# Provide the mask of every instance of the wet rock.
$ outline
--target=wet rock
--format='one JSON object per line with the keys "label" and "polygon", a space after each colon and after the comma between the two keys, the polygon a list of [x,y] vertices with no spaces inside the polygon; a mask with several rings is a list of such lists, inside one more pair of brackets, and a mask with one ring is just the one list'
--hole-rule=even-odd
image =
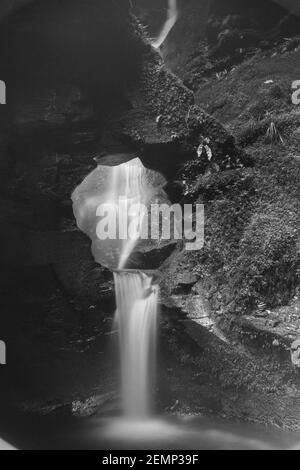
{"label": "wet rock", "polygon": [[59,86],[54,89],[38,87],[25,95],[21,96],[13,93],[10,103],[12,115],[12,123],[19,132],[23,134],[27,131],[37,130],[38,128],[48,126],[49,128],[57,126],[59,127],[73,123],[85,122],[94,117],[94,110],[92,104],[88,102],[82,91],[79,87],[69,86]]}
{"label": "wet rock", "polygon": [[[94,159],[98,165],[103,166],[107,166],[111,167],[120,165],[125,163],[137,157],[137,155],[135,154],[124,146],[120,149],[120,146],[109,149],[111,153],[108,153],[104,152],[98,156]],[[119,151],[122,150],[122,154],[121,151]]]}
{"label": "wet rock", "polygon": [[161,266],[165,260],[169,258],[175,250],[178,244],[177,241],[171,241],[162,242],[158,243],[152,243],[145,246],[140,250],[137,248],[136,252],[130,257],[129,264],[130,262],[130,267],[135,268],[155,270]]}
{"label": "wet rock", "polygon": [[72,401],[72,415],[79,418],[84,418],[89,417],[104,411],[104,408],[107,412],[109,406],[110,409],[117,397],[116,393],[106,393],[101,395],[97,395],[81,401]]}
{"label": "wet rock", "polygon": [[48,417],[46,416],[57,417],[71,417],[71,405],[66,403],[40,404],[42,403],[27,403],[25,402],[18,405],[17,408],[23,413],[27,415]]}

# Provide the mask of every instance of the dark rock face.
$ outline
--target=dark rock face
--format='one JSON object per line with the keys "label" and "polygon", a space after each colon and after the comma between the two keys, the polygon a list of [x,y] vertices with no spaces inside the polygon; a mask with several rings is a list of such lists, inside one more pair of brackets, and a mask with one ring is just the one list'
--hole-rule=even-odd
{"label": "dark rock face", "polygon": [[179,15],[178,20],[168,37],[165,44],[162,49],[162,53],[167,66],[185,81],[185,80],[193,66],[194,59],[198,54],[204,39],[209,12],[211,5],[211,0],[178,0],[178,5]]}

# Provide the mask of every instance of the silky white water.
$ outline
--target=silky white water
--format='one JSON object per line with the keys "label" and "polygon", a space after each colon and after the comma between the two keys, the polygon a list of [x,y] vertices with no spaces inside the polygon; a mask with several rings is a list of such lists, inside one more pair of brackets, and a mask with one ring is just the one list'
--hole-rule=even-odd
{"label": "silky white water", "polygon": [[[154,373],[156,358],[156,341],[158,288],[152,285],[152,278],[141,272],[136,272],[123,271],[129,258],[135,247],[137,238],[122,237],[122,232],[126,233],[129,227],[119,227],[120,247],[118,269],[114,274],[117,307],[115,320],[119,330],[121,364],[122,396],[124,413],[127,417],[136,418],[146,417],[151,413],[154,382]],[[137,229],[137,237],[141,234],[143,223],[140,214],[130,210],[133,205],[146,203],[149,196],[145,175],[146,171],[139,159],[137,159],[114,168],[113,173],[113,179],[109,199],[113,203],[121,197],[124,201],[124,206],[128,212],[124,218],[127,224],[131,224],[138,218],[135,225]]]}
{"label": "silky white water", "polygon": [[156,348],[157,326],[157,312],[158,290],[156,286],[152,286],[152,279],[143,273],[137,272],[119,272],[114,274],[117,306],[116,317],[116,322],[118,326],[120,342],[123,410],[126,416],[132,418],[140,418],[150,416],[152,409],[152,400],[155,381]]}
{"label": "silky white water", "polygon": [[[142,234],[144,218],[145,214],[136,208],[141,204],[147,203],[149,195],[145,178],[146,170],[139,159],[134,160],[112,168],[110,178],[111,176],[110,189],[104,198],[104,205],[109,208],[108,225],[116,226],[116,231],[117,237],[112,244],[115,258],[111,264],[111,268],[121,270],[125,268],[127,262],[135,247],[138,240]],[[132,233],[132,227],[134,227],[134,233]]]}
{"label": "silky white water", "polygon": [[168,0],[168,9],[167,18],[161,31],[158,37],[152,44],[154,48],[158,49],[162,46],[169,34],[172,29],[176,23],[178,18],[177,0]]}
{"label": "silky white water", "polygon": [[[135,214],[131,212],[131,208],[135,205],[142,204],[147,197],[143,190],[143,177],[145,174],[145,169],[139,159],[134,160],[114,168],[114,174],[112,192],[112,196],[114,200],[123,198],[125,210],[127,210],[125,227],[119,227],[119,236],[122,242],[118,269],[121,270],[125,268],[126,263],[136,244],[137,240],[141,234],[143,224],[143,220],[140,220],[141,214]],[[136,237],[128,237],[128,226],[133,222],[136,217]]]}

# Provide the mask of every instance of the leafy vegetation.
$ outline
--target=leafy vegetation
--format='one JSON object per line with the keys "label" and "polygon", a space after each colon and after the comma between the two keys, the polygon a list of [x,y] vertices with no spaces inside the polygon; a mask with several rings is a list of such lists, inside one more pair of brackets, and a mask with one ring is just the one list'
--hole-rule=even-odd
{"label": "leafy vegetation", "polygon": [[[210,95],[206,94],[205,86],[198,94],[198,99],[236,135],[248,158],[252,163],[251,167],[237,165],[208,175],[199,163],[194,162],[185,175],[191,195],[195,196],[206,206],[205,245],[203,252],[184,255],[184,260],[201,280],[213,307],[217,312],[246,313],[259,309],[261,304],[270,309],[290,302],[300,284],[300,156],[299,111],[292,105],[290,87],[297,71],[296,63],[300,53],[295,51],[268,58],[261,54],[239,66],[223,80],[217,80],[210,90]],[[193,179],[192,174],[198,170],[198,176]],[[211,103],[212,96],[216,103]],[[223,106],[216,106],[219,101]]]}

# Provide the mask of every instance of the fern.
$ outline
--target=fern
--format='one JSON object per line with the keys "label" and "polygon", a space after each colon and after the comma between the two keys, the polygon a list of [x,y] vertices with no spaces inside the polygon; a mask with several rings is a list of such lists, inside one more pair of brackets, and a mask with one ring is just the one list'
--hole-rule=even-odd
{"label": "fern", "polygon": [[271,143],[277,143],[279,142],[283,144],[284,142],[282,137],[276,126],[276,125],[273,120],[270,124],[269,128],[267,129],[266,136],[266,140]]}

